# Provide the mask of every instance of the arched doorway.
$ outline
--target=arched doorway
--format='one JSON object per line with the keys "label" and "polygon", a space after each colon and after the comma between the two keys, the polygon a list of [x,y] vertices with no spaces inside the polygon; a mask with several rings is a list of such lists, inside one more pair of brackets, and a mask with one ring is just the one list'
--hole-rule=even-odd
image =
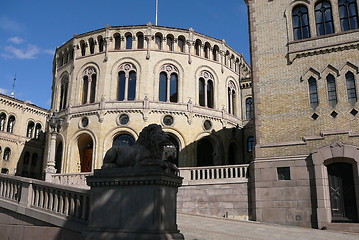
{"label": "arched doorway", "polygon": [[130,146],[134,145],[135,141],[135,140],[131,135],[127,134],[121,134],[117,136],[116,136],[113,141],[113,145],[111,146]]}
{"label": "arched doorway", "polygon": [[55,163],[56,173],[61,173],[62,159],[63,148],[63,144],[61,141],[57,146],[56,150],[55,159]]}
{"label": "arched doorway", "polygon": [[332,222],[357,222],[358,220],[354,180],[353,171],[353,166],[349,163],[337,163],[331,164],[327,166],[328,174],[330,197],[331,208],[332,218]]}
{"label": "arched doorway", "polygon": [[176,137],[170,134],[167,134],[170,144],[164,146],[163,159],[164,160],[172,163],[179,167],[179,151],[180,145],[179,147],[179,142]]}
{"label": "arched doorway", "polygon": [[93,146],[93,141],[91,137],[87,134],[82,134],[78,139],[78,146],[80,157],[81,172],[91,172],[92,170],[92,166]]}
{"label": "arched doorway", "polygon": [[233,142],[229,145],[228,156],[228,163],[229,165],[233,165],[237,164],[242,163],[240,159],[238,147],[236,143],[234,142]]}
{"label": "arched doorway", "polygon": [[209,138],[207,137],[200,139],[197,145],[197,166],[213,166],[213,146]]}

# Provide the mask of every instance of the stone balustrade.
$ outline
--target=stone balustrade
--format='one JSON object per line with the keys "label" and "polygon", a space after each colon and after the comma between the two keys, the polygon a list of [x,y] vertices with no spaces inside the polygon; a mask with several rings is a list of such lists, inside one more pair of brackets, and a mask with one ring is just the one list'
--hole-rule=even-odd
{"label": "stone balustrade", "polygon": [[[217,166],[195,167],[186,167],[180,168],[180,176],[184,178],[183,181],[182,186],[191,185],[231,183],[247,182],[248,168],[249,164],[242,164],[240,165],[231,165]],[[52,174],[52,182],[54,183],[78,187],[83,188],[89,188],[86,184],[86,176],[92,175],[94,173],[74,173],[70,174],[64,173],[66,174]]]}
{"label": "stone balustrade", "polygon": [[73,229],[77,231],[84,229],[87,224],[89,216],[90,199],[90,195],[88,190],[61,185],[56,184],[33,179],[29,179],[21,177],[0,174],[0,203],[0,207],[5,208],[20,213],[26,213],[27,216],[32,217],[57,226],[63,226],[67,224],[69,229]]}

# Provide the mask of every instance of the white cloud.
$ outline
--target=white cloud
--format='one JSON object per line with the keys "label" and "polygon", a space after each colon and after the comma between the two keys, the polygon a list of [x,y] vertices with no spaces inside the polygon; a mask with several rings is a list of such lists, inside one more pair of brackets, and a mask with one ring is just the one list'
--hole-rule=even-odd
{"label": "white cloud", "polygon": [[43,49],[42,52],[47,54],[54,55],[55,53],[55,51],[50,49]]}
{"label": "white cloud", "polygon": [[1,55],[6,58],[26,59],[33,59],[42,51],[37,46],[29,44],[26,45],[28,46],[24,49],[17,48],[13,46],[9,46],[5,47],[5,49],[6,53]]}
{"label": "white cloud", "polygon": [[9,38],[8,41],[15,44],[20,44],[24,42],[24,39],[21,38],[16,36],[16,37]]}
{"label": "white cloud", "polygon": [[0,93],[5,95],[9,95],[10,91],[11,90],[5,89],[0,88]]}
{"label": "white cloud", "polygon": [[8,31],[19,32],[23,30],[23,27],[18,23],[10,19],[5,16],[0,16],[0,29],[6,30]]}

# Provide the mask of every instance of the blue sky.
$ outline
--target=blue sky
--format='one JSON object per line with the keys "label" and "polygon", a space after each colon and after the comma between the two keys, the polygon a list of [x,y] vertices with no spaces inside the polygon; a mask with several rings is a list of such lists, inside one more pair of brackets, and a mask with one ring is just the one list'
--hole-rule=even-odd
{"label": "blue sky", "polygon": [[[115,26],[132,25],[143,25],[149,22],[155,23],[155,0],[105,0],[101,1],[87,0],[64,0],[60,1],[46,0],[0,0],[0,93],[10,95],[15,74],[16,74],[15,97],[22,100],[26,100],[43,108],[49,108],[51,95],[52,69],[53,57],[56,47],[71,39],[75,33],[82,33],[105,27],[107,25]],[[225,39],[228,45],[238,52],[243,54],[245,58],[249,63],[249,48],[247,14],[247,8],[243,0],[159,0],[159,6],[158,25],[187,29],[191,27],[197,32],[219,39]]]}

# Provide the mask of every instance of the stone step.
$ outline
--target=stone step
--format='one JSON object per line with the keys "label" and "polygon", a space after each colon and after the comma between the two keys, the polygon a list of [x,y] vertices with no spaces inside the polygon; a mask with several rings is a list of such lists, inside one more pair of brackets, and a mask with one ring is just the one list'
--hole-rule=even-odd
{"label": "stone step", "polygon": [[330,223],[329,225],[328,223],[327,230],[337,231],[346,232],[348,232],[359,233],[359,223]]}

